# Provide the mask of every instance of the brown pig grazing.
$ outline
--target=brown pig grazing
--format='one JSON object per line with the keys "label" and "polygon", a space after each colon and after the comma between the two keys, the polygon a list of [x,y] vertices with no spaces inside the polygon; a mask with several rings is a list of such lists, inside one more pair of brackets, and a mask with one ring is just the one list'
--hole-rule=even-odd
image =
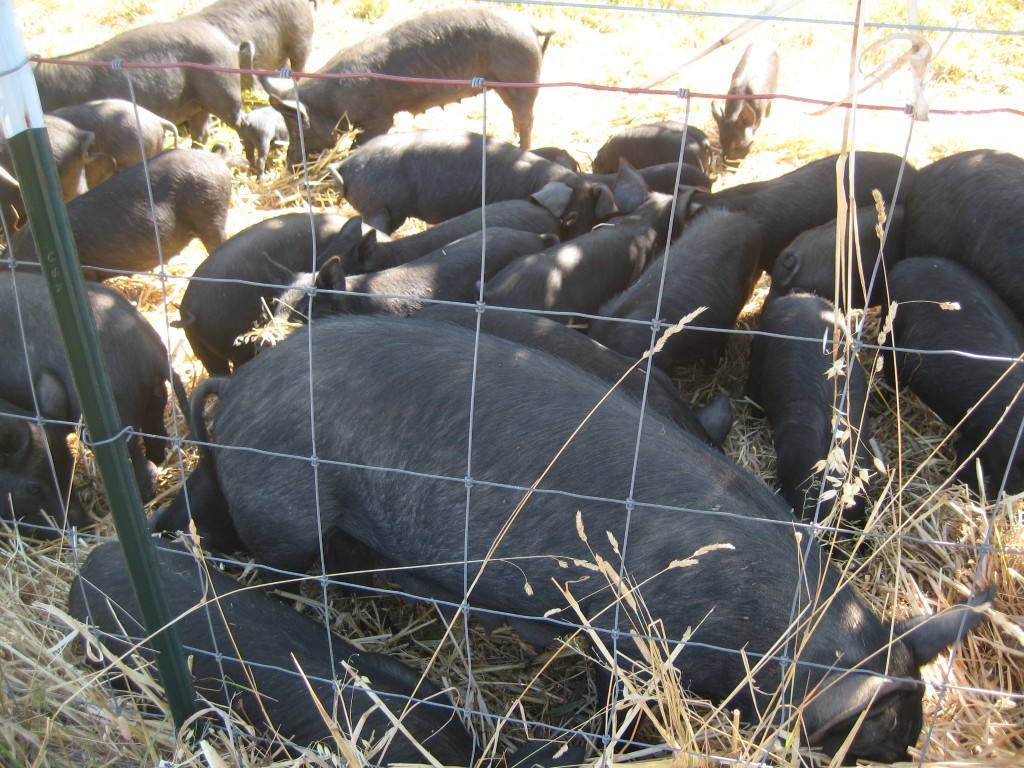
{"label": "brown pig grazing", "polygon": [[389,132],[396,112],[420,113],[429,108],[455,102],[481,92],[470,80],[484,78],[510,109],[521,148],[529,149],[533,125],[533,108],[537,93],[536,88],[501,88],[500,83],[530,84],[538,82],[543,54],[550,34],[539,31],[523,17],[503,10],[478,6],[461,6],[427,11],[337,53],[319,72],[337,74],[373,73],[407,77],[461,81],[448,85],[359,78],[305,80],[298,87],[298,103],[292,100],[292,92],[275,91],[266,80],[263,85],[272,93],[271,105],[281,111],[288,123],[290,135],[289,164],[302,163],[299,136],[300,119],[306,152],[317,152],[335,146],[337,129],[360,129],[360,143]]}
{"label": "brown pig grazing", "polygon": [[[712,113],[718,128],[720,142],[726,160],[740,160],[748,155],[753,143],[754,135],[764,118],[770,114],[772,101],[768,98],[752,99],[729,99],[724,110],[716,102],[712,102]],[[729,96],[756,96],[774,94],[777,88],[779,53],[778,48],[770,41],[754,41],[746,48],[733,74],[728,92]]]}

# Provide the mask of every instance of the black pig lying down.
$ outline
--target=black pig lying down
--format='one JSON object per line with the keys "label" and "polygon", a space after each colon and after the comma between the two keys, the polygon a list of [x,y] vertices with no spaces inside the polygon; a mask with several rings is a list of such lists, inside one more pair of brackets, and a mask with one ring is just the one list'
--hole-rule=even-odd
{"label": "black pig lying down", "polygon": [[489,304],[519,308],[590,314],[596,312],[605,302],[624,290],[638,278],[666,242],[674,199],[668,195],[652,194],[643,179],[627,163],[623,163],[616,186],[616,205],[625,215],[615,217],[603,225],[568,242],[555,245],[512,262],[485,283],[484,299]]}
{"label": "black pig lying down", "polygon": [[[243,585],[211,566],[206,568],[181,547],[159,546],[156,550],[157,563],[176,628],[190,658],[196,692],[215,705],[232,708],[264,732],[274,732],[291,744],[304,748],[321,741],[331,744],[331,729],[316,707],[314,695],[328,712],[333,712],[336,679],[340,685],[337,721],[343,733],[365,749],[373,764],[424,763],[426,751],[444,765],[468,766],[473,743],[447,695],[432,682],[386,654],[363,652],[336,634],[329,639],[324,626],[263,592]],[[156,656],[144,643],[146,635],[120,543],[106,542],[92,551],[69,589],[69,611],[74,618],[95,627],[98,639],[115,655],[128,654],[136,643],[142,643],[141,656],[152,663]],[[355,685],[346,665],[363,678],[392,714],[377,709],[372,698]],[[389,741],[385,738],[399,720],[413,740],[400,731]],[[368,719],[355,734],[349,729],[365,715]]]}
{"label": "black pig lying down", "polygon": [[[544,645],[579,622],[562,590],[570,592],[589,623],[602,635],[619,623],[624,631],[646,636],[653,620],[668,639],[694,634],[674,659],[685,687],[735,708],[754,723],[783,683],[780,663],[765,656],[785,637],[801,652],[782,689],[800,709],[807,744],[835,751],[867,707],[867,717],[846,756],[886,761],[904,759],[922,724],[920,667],[955,640],[963,619],[969,629],[983,614],[968,608],[891,624],[876,617],[806,532],[801,538],[792,512],[761,481],[665,418],[647,411],[637,447],[640,405],[630,396],[611,394],[589,419],[588,414],[609,389],[604,382],[547,353],[440,323],[351,315],[312,324],[312,383],[300,374],[310,368],[307,334],[287,339],[227,379],[208,380],[194,393],[194,408],[215,392],[221,398],[211,430],[218,447],[205,453],[186,485],[194,520],[207,543],[222,550],[239,542],[267,565],[302,571],[318,558],[321,540],[353,539],[394,569],[390,576],[416,595],[459,604],[469,582],[468,605],[490,627],[505,617],[534,645]],[[186,526],[182,503],[153,521],[158,531]],[[320,520],[314,502],[310,413],[314,419],[319,478]],[[642,660],[628,639],[618,644],[623,665]],[[753,684],[746,684],[745,662],[756,665]],[[470,450],[470,394],[474,382],[472,441]]]}
{"label": "black pig lying down", "polygon": [[379,271],[404,264],[433,252],[459,239],[478,232],[487,227],[502,227],[541,234],[556,233],[562,238],[571,237],[576,219],[575,214],[565,211],[572,189],[560,182],[551,182],[527,199],[499,201],[467,212],[410,235],[389,240],[377,230],[370,228],[366,235],[354,246],[344,241],[334,243],[323,253],[324,261],[335,254],[341,258],[343,271],[349,275]]}
{"label": "black pig lying down", "polygon": [[[902,259],[904,254],[903,221],[903,205],[892,206],[887,215],[884,250],[876,229],[879,225],[879,216],[875,205],[861,205],[856,210],[857,241],[861,250],[855,251],[844,233],[846,267],[840,273],[836,266],[836,219],[805,231],[795,238],[782,252],[771,273],[771,296],[783,295],[791,291],[808,291],[830,300],[839,295],[841,303],[857,308],[887,304],[885,269]],[[836,274],[840,274],[838,294]]]}
{"label": "black pig lying down", "polygon": [[[890,295],[896,306],[891,339],[895,352],[895,378],[892,364],[887,367],[887,378],[901,386],[908,386],[946,423],[955,427],[957,460],[963,467],[959,478],[974,485],[977,477],[972,458],[975,451],[985,472],[996,486],[1001,486],[1005,477],[1005,489],[1012,494],[1024,491],[1024,446],[1020,446],[1020,432],[1024,414],[1024,368],[1019,360],[1024,350],[1024,326],[985,281],[958,263],[942,258],[915,257],[899,262],[889,274]],[[970,356],[957,355],[952,350],[958,350]]]}
{"label": "black pig lying down", "polygon": [[[120,293],[103,285],[88,283],[86,289],[103,359],[122,428],[133,427],[140,433],[129,438],[128,448],[139,489],[144,501],[155,495],[156,466],[164,460],[168,438],[164,417],[167,400],[166,382],[170,379],[179,402],[183,403],[186,396],[178,376],[169,368],[166,348],[151,324]],[[81,407],[73,382],[51,302],[42,275],[30,272],[0,273],[0,343],[4,365],[0,366],[0,396],[29,411],[33,408],[32,389],[49,375],[60,393],[46,400],[65,406],[45,409],[44,415],[63,422],[63,435],[67,435],[81,416]]]}
{"label": "black pig lying down", "polygon": [[[327,313],[380,314],[411,316],[431,300],[468,302],[477,299],[480,279],[487,280],[522,257],[543,250],[559,239],[553,234],[542,235],[501,227],[488,227],[486,231],[469,234],[426,255],[401,265],[376,272],[346,276],[339,258],[329,258],[320,268],[316,278],[317,288],[325,289],[322,298],[319,292],[311,312],[313,318]],[[282,294],[280,311],[283,315],[295,309],[305,312],[308,305],[305,292],[300,290]],[[326,291],[348,291],[328,295]]]}
{"label": "black pig lying down", "polygon": [[[82,526],[86,521],[86,515],[72,489],[73,461],[66,439],[66,430],[58,425],[38,426],[33,412],[0,398],[0,520],[15,522],[22,534],[42,538],[54,538],[67,526]],[[62,385],[51,373],[44,371],[35,382],[40,411],[45,418],[62,418],[67,408],[67,398]]]}
{"label": "black pig lying down", "polygon": [[363,236],[361,221],[330,213],[284,213],[247,227],[222,243],[196,268],[180,302],[180,320],[171,324],[183,329],[194,353],[210,373],[225,374],[253,357],[257,350],[255,342],[235,343],[239,336],[253,329],[263,316],[266,308],[272,309],[276,298],[289,287],[289,281],[281,284],[281,272],[289,273],[312,269],[316,257],[330,246],[354,248]]}
{"label": "black pig lying down", "polygon": [[[815,160],[777,178],[739,185],[710,194],[696,193],[692,200],[707,207],[747,213],[758,221],[762,228],[760,267],[770,273],[782,250],[804,231],[833,220],[837,217],[837,174],[840,170],[838,154]],[[861,151],[849,157],[844,166],[844,195],[854,195],[857,206],[873,202],[873,191],[878,189],[887,206],[903,201],[916,172],[912,166],[904,164],[902,158],[894,154]],[[850,184],[851,172],[855,180],[851,190]]]}
{"label": "black pig lying down", "polygon": [[695,412],[683,399],[671,378],[657,367],[651,367],[649,385],[646,381],[646,365],[637,366],[623,379],[624,374],[637,362],[613,351],[566,325],[539,315],[506,309],[489,308],[480,315],[474,305],[433,304],[417,312],[415,318],[446,322],[474,330],[479,319],[481,332],[507,339],[521,345],[546,351],[595,375],[610,385],[615,384],[638,401],[642,400],[646,386],[649,406],[708,444],[720,448],[732,426],[732,403],[726,393]]}
{"label": "black pig lying down", "polygon": [[906,251],[909,256],[937,256],[956,260],[984,278],[1020,320],[1024,323],[1024,159],[1014,154],[987,149],[979,149],[947,156],[921,169],[920,181],[915,180],[906,200]]}
{"label": "black pig lying down", "polygon": [[[777,457],[776,468],[782,494],[804,520],[823,519],[833,505],[822,499],[822,513],[817,514],[820,490],[836,492],[845,505],[842,509],[844,522],[863,522],[864,496],[848,478],[858,478],[858,469],[870,467],[870,458],[866,449],[867,433],[866,406],[868,391],[866,374],[856,358],[844,369],[848,376],[829,376],[834,364],[832,348],[823,349],[823,339],[832,340],[835,329],[844,327],[831,302],[814,295],[797,293],[770,299],[763,307],[759,330],[776,336],[758,335],[752,339],[747,393],[765,412],[771,424]],[[846,485],[837,489],[827,482],[822,490],[821,474],[814,471],[815,465],[829,457],[836,445],[832,435],[837,432],[847,436],[837,443],[853,468],[849,476],[837,466],[828,472]],[[834,422],[840,412],[844,416],[835,427]],[[844,348],[840,347],[838,354],[841,360]],[[848,381],[848,393],[842,391]]]}
{"label": "black pig lying down", "polygon": [[761,251],[762,227],[749,215],[720,210],[710,210],[700,214],[664,254],[660,256],[625,290],[605,303],[597,313],[603,317],[590,322],[589,337],[635,360],[652,346],[651,320],[657,315],[670,326],[702,307],[706,308],[686,328],[668,338],[664,346],[652,359],[664,371],[701,361],[710,362],[723,351],[729,335],[720,331],[731,329],[749,298],[760,273],[757,266]]}

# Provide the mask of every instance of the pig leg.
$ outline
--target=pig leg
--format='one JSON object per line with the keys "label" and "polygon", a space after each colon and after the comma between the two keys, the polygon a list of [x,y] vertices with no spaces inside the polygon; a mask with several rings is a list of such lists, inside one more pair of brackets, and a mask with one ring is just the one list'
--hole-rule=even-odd
{"label": "pig leg", "polygon": [[519,146],[523,149],[529,149],[531,145],[534,119],[533,110],[537,95],[537,89],[499,89],[497,93],[512,113],[513,124],[519,139]]}
{"label": "pig leg", "polygon": [[158,476],[158,470],[155,464],[147,458],[144,452],[142,439],[135,435],[129,442],[129,454],[141,498],[146,503],[156,495],[156,483]]}
{"label": "pig leg", "polygon": [[205,144],[208,138],[208,124],[210,116],[208,112],[203,111],[192,115],[187,121],[189,133],[192,141],[192,146],[198,148]]}

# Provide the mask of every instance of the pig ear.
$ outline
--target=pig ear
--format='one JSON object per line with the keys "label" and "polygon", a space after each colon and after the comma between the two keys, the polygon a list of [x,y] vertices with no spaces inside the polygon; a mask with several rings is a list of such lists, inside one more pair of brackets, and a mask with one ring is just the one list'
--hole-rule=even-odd
{"label": "pig ear", "polygon": [[345,257],[356,252],[360,245],[363,238],[362,231],[363,225],[361,217],[355,215],[347,221],[336,236],[317,257],[317,268],[320,269],[333,256]]}
{"label": "pig ear", "polygon": [[756,112],[749,102],[744,102],[738,115],[738,122],[743,126],[747,128],[755,127],[757,123],[757,114]]}
{"label": "pig ear", "polygon": [[973,629],[986,618],[986,613],[995,594],[995,588],[991,586],[978,594],[969,602],[952,606],[932,616],[917,616],[898,623],[895,628],[896,635],[911,651],[918,666],[929,663],[941,652],[954,644],[961,635]]}
{"label": "pig ear", "polygon": [[785,250],[779,257],[772,271],[771,277],[772,289],[782,293],[787,292],[792,285],[795,277],[799,271],[800,260],[796,252],[792,250]]}
{"label": "pig ear", "polygon": [[67,419],[69,415],[69,400],[67,391],[62,380],[51,371],[44,369],[39,375],[35,383],[36,391],[36,396],[40,411],[40,415],[48,419]]}
{"label": "pig ear", "polygon": [[695,414],[715,446],[722,446],[731,429],[733,422],[733,412],[729,392],[723,392],[711,402],[697,410]]}
{"label": "pig ear", "polygon": [[268,282],[275,282],[282,286],[288,286],[294,282],[296,274],[275,260],[267,252],[261,252],[259,255],[264,259],[269,275]]}
{"label": "pig ear", "polygon": [[650,196],[650,190],[646,182],[627,160],[622,159],[615,182],[614,200],[619,212],[626,214],[631,213],[641,206]]}
{"label": "pig ear", "polygon": [[618,213],[613,192],[604,184],[596,184],[591,193],[595,200],[595,215],[599,221],[604,221],[611,218]]}
{"label": "pig ear", "polygon": [[554,215],[560,218],[565,214],[573,193],[572,189],[567,185],[561,182],[550,182],[539,190],[531,195],[529,199],[543,207]]}
{"label": "pig ear", "polygon": [[32,439],[28,422],[14,418],[0,417],[0,467],[16,470],[25,466],[32,443]]}
{"label": "pig ear", "polygon": [[717,101],[713,101],[711,106],[713,117],[716,121],[716,122],[720,122],[723,118],[723,112],[721,107]]}
{"label": "pig ear", "polygon": [[271,93],[269,97],[269,101],[270,105],[280,112],[288,124],[297,124],[300,118],[304,129],[309,127],[309,118],[305,106],[290,99],[285,99]]}
{"label": "pig ear", "polygon": [[346,290],[345,274],[340,257],[334,256],[327,260],[320,268],[317,273],[316,284],[317,288],[328,290]]}
{"label": "pig ear", "polygon": [[340,196],[345,198],[345,184],[342,176],[340,172],[340,162],[336,162],[328,164],[327,168],[338,189]]}
{"label": "pig ear", "polygon": [[847,730],[855,719],[870,707],[878,707],[887,699],[895,695],[919,691],[919,684],[907,681],[894,681],[878,675],[861,673],[848,673],[837,679],[825,681],[820,692],[804,707],[803,722],[807,735],[807,743],[812,746],[827,742],[830,732]]}

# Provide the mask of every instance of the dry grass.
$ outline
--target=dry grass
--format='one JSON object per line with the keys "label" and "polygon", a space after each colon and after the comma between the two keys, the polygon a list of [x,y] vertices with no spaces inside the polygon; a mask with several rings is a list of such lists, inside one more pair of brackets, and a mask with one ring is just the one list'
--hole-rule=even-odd
{"label": "dry grass", "polygon": [[[927,669],[926,728],[934,726],[925,757],[929,764],[1018,766],[1024,754],[1024,561],[1024,517],[1019,499],[984,503],[946,480],[954,460],[942,440],[949,430],[914,399],[875,382],[872,414],[882,471],[876,471],[868,487],[873,506],[865,529],[869,537],[843,542],[855,555],[855,582],[878,614],[899,617],[936,610],[962,597],[977,572],[998,587],[997,612],[963,644],[952,664],[949,682],[961,688],[936,695],[948,663],[945,655]],[[134,673],[148,696],[116,695],[83,664],[72,621],[65,615],[67,584],[92,541],[42,544],[0,535],[0,764],[15,766],[223,765],[336,765],[334,758],[314,751],[295,761],[249,737],[229,741],[219,734],[196,748],[177,741],[158,686],[145,672]],[[337,632],[422,669],[435,680],[472,699],[461,703],[483,713],[601,734],[605,713],[596,705],[582,645],[536,657],[510,629],[487,635],[471,621],[465,646],[461,622],[450,634],[435,611],[383,596],[355,598],[333,593],[327,608],[309,587],[298,608],[315,614]],[[609,7],[564,8],[519,6],[557,33],[545,59],[544,81],[632,85],[675,64],[727,32],[736,20],[627,11]],[[616,714],[620,723],[641,728],[638,737],[710,757],[645,758],[642,765],[708,765],[762,759],[770,752],[781,764],[796,764],[793,752],[764,743],[707,702],[681,696],[669,665],[655,665],[651,681],[623,680],[624,685],[648,692],[660,687],[657,708],[638,703]],[[626,125],[684,116],[684,103],[673,96],[626,96],[579,88],[548,88],[538,97],[535,146],[560,145],[586,163],[607,136]],[[1024,101],[1024,58],[1018,37],[960,34],[943,49],[927,91],[933,109],[1020,106]],[[1024,154],[1024,134],[1019,116],[934,116],[912,126],[903,114],[859,111],[850,141],[855,147],[902,154],[912,128],[908,157],[918,166],[952,151],[985,146]],[[74,0],[26,0],[17,6],[30,52],[60,54],[92,45],[127,27],[194,9],[199,1],[81,3]],[[780,100],[762,127],[753,156],[718,180],[719,187],[772,177],[844,146],[844,112],[812,116],[813,107]],[[771,35],[783,50],[779,92],[834,101],[847,93],[851,32],[848,26],[773,21],[757,32]],[[679,386],[695,402],[706,402],[722,387],[732,394],[737,418],[725,449],[738,463],[772,482],[774,457],[765,420],[743,398],[748,338],[735,337],[719,370],[686,371]],[[238,170],[228,231],[235,232],[284,208],[338,206],[320,160],[306,176],[279,177],[280,158],[261,183]],[[203,251],[196,243],[170,265],[167,283],[143,276],[117,279],[114,284],[142,308],[169,346],[175,367],[189,388],[204,375],[180,332],[167,324]],[[392,2],[378,21],[364,4],[320,2],[313,68],[341,46],[426,6],[417,2]],[[960,4],[925,11],[925,23],[1024,29],[1020,2],[977,9]],[[711,54],[663,87],[705,93],[723,92],[741,43]],[[484,111],[481,97],[418,116],[401,116],[399,128],[447,126],[480,129]],[[791,10],[791,15],[851,21],[854,3],[826,0]],[[864,101],[903,106],[910,84],[902,72],[864,96]],[[106,511],[103,493],[87,455],[80,478],[86,505],[98,516]],[[509,114],[495,98],[487,102],[487,132],[512,139]],[[170,458],[163,469],[157,507],[180,488],[179,461]],[[873,20],[895,22],[906,17],[904,5],[888,2],[869,8]],[[690,120],[703,129],[712,125],[708,100],[694,99]],[[483,745],[496,734],[492,720],[478,716],[472,723]],[[506,746],[524,738],[523,726],[508,725],[498,735]],[[741,320],[741,328],[754,326],[764,284]],[[711,0],[701,10],[736,12],[737,4]],[[990,533],[995,551],[980,563],[977,549]],[[240,150],[233,136],[223,131],[214,136]],[[886,32],[867,29],[866,42],[880,39]],[[944,35],[929,33],[929,42],[938,49]],[[112,536],[110,522],[101,521],[96,530]],[[473,658],[472,688],[465,660]]]}

